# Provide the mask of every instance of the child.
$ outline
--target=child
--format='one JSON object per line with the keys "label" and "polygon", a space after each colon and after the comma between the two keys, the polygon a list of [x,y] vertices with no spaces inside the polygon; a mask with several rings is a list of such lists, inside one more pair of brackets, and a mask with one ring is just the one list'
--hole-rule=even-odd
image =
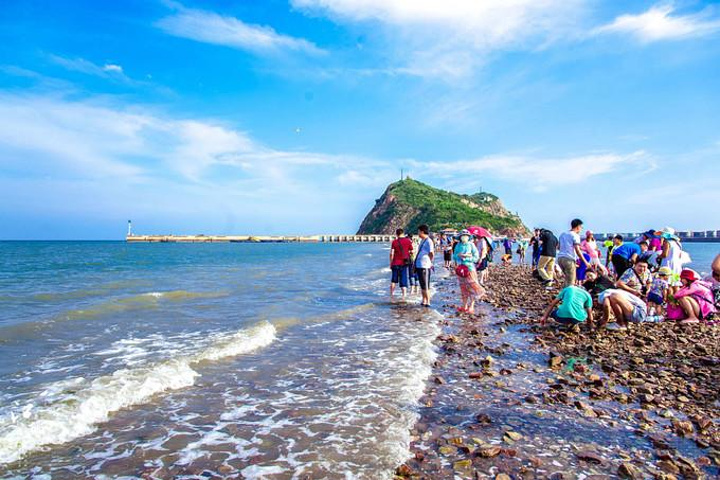
{"label": "child", "polygon": [[648,303],[648,315],[658,315],[662,312],[660,309],[666,304],[669,285],[669,278],[672,271],[667,267],[660,268],[656,277],[651,284],[647,297]]}

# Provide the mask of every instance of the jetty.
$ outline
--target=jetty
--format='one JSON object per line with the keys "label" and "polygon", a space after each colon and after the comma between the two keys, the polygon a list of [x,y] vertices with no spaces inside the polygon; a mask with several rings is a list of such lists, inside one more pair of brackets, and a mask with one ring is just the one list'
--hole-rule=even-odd
{"label": "jetty", "polygon": [[131,233],[126,236],[127,243],[388,243],[394,239],[394,235],[322,235],[300,236],[274,236],[230,235],[226,236],[214,235],[136,235]]}

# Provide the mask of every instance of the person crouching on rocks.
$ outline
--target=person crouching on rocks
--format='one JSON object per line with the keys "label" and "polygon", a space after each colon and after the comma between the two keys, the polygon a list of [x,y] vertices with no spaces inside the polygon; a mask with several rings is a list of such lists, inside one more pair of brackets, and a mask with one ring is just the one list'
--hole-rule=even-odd
{"label": "person crouching on rocks", "polygon": [[586,322],[589,330],[593,328],[593,301],[591,296],[585,289],[572,285],[562,289],[557,296],[550,304],[541,318],[541,324],[545,325],[548,319],[551,318],[564,325],[572,326],[579,325]]}
{"label": "person crouching on rocks", "polygon": [[475,302],[481,299],[485,292],[483,288],[479,283],[475,265],[479,260],[479,253],[477,248],[471,240],[471,235],[467,230],[463,230],[460,234],[460,242],[457,246],[454,253],[454,260],[457,266],[455,271],[457,276],[461,294],[462,306],[458,309],[459,311],[474,314],[474,310]]}
{"label": "person crouching on rocks", "polygon": [[702,320],[706,320],[716,313],[713,293],[709,284],[701,280],[699,275],[693,269],[683,269],[680,274],[680,280],[683,286],[673,295],[685,313],[685,318],[679,323],[697,323]]}

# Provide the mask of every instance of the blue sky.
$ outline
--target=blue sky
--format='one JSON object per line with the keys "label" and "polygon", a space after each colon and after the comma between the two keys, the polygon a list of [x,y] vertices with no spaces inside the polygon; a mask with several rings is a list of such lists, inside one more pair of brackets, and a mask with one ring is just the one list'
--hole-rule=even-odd
{"label": "blue sky", "polygon": [[700,1],[490,0],[265,0],[261,2],[128,0],[121,2],[4,0],[0,14],[0,239],[121,239],[129,218],[139,233],[353,233],[368,210],[404,167],[413,177],[442,188],[473,194],[480,189],[498,194],[509,209],[519,212],[527,224],[560,229],[576,215],[595,231],[625,231],[670,225],[680,230],[720,228],[720,4]]}

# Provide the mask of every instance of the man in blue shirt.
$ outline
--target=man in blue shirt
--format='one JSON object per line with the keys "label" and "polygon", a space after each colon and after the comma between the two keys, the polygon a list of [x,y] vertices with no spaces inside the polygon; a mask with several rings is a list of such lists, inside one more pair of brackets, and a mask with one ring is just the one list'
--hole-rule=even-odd
{"label": "man in blue shirt", "polygon": [[623,275],[626,270],[631,267],[633,263],[637,260],[642,251],[639,245],[633,242],[623,243],[623,237],[620,235],[616,235],[613,240],[614,246],[612,253],[612,263],[616,274],[618,278]]}

